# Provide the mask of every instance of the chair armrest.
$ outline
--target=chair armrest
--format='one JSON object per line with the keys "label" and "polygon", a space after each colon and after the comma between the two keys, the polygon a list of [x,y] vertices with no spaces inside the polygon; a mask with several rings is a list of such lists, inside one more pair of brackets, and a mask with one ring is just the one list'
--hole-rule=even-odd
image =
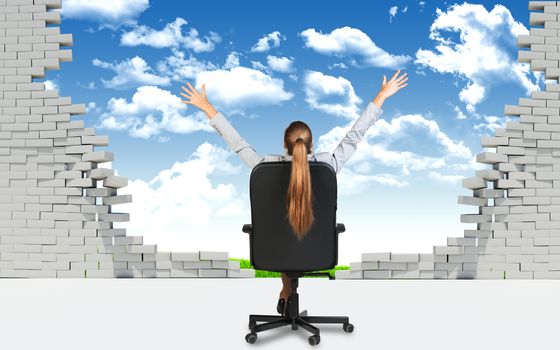
{"label": "chair armrest", "polygon": [[244,224],[242,228],[242,230],[243,232],[251,234],[252,230],[252,225],[250,224]]}
{"label": "chair armrest", "polygon": [[336,226],[336,232],[338,233],[345,232],[345,225],[342,223],[337,223]]}

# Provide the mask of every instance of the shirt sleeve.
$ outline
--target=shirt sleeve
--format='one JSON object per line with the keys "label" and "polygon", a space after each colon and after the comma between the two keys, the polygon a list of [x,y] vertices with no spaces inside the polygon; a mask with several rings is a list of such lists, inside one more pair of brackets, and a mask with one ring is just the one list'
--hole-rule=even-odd
{"label": "shirt sleeve", "polygon": [[237,153],[242,160],[252,169],[257,164],[264,160],[264,157],[260,156],[237,131],[221,112],[218,113],[209,119],[209,123],[225,140],[233,151]]}
{"label": "shirt sleeve", "polygon": [[373,101],[370,101],[368,105],[359,118],[355,122],[351,128],[343,138],[332,154],[333,159],[332,163],[336,165],[335,170],[338,173],[357,148],[357,144],[361,141],[369,127],[375,123],[375,122],[383,112]]}

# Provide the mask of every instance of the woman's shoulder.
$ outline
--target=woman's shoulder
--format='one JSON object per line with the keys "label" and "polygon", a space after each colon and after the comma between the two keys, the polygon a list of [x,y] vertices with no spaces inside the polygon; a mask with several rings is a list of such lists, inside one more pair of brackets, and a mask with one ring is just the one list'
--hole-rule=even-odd
{"label": "woman's shoulder", "polygon": [[329,161],[332,157],[332,153],[330,152],[318,152],[320,153],[315,153],[314,156],[317,159],[315,160],[324,161]]}
{"label": "woman's shoulder", "polygon": [[263,161],[279,161],[284,159],[283,155],[279,154],[266,154]]}

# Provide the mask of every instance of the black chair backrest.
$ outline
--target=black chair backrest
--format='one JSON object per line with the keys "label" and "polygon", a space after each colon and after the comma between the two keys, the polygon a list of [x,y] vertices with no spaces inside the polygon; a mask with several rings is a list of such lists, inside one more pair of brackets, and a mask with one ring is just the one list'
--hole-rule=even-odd
{"label": "black chair backrest", "polygon": [[320,161],[309,161],[313,199],[314,223],[305,237],[300,242],[293,232],[287,217],[286,196],[290,178],[291,168],[291,161],[259,162],[252,170],[250,178],[250,192],[252,231],[250,238],[250,255],[253,268],[261,270],[280,272],[305,272],[332,269],[337,264],[338,244],[338,235],[336,231],[337,183],[336,173],[330,164]]}

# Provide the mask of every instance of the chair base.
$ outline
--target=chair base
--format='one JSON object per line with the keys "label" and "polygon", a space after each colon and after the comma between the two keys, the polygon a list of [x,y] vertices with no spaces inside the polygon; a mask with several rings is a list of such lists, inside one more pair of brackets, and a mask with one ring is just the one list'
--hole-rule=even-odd
{"label": "chair base", "polygon": [[[341,324],[349,323],[349,317],[345,316],[307,316],[307,310],[303,310],[297,317],[268,315],[249,315],[250,330],[255,333],[288,325],[292,325],[292,330],[297,330],[299,325],[315,335],[320,335],[320,330],[310,323],[318,323]],[[255,324],[260,321],[261,322],[269,321],[261,324]]]}
{"label": "chair base", "polygon": [[[313,334],[309,338],[309,343],[314,346],[320,342],[320,329],[311,323],[343,324],[344,331],[349,333],[353,331],[353,325],[349,323],[349,316],[307,316],[307,309],[299,313],[299,296],[297,292],[298,278],[291,278],[292,292],[290,299],[288,314],[284,316],[272,315],[249,315],[249,327],[251,333],[246,335],[246,341],[253,344],[256,340],[258,332],[290,325],[293,330],[297,330],[300,326]],[[257,322],[266,322],[258,325]]]}

